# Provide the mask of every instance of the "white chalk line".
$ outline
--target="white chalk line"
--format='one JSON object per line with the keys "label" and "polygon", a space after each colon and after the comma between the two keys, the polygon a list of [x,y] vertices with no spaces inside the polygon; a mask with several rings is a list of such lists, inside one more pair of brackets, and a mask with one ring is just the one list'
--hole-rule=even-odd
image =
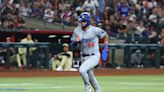
{"label": "white chalk line", "polygon": [[34,86],[38,85],[39,86],[44,86],[49,84],[45,84],[35,83],[0,83],[0,86]]}
{"label": "white chalk line", "polygon": [[[11,87],[16,88],[14,87],[19,88],[21,85],[21,88],[30,89],[60,89],[75,88],[82,88],[85,86],[81,85],[59,85],[51,84],[35,83],[0,83],[0,88],[7,88],[5,87],[9,88],[13,88]],[[154,87],[164,87],[164,82],[146,82],[148,83],[144,82],[111,82],[111,84],[109,80],[110,87],[111,86],[113,87],[114,86],[118,87],[116,86],[123,86],[128,88],[131,87],[151,87],[149,86]],[[106,87],[107,86],[103,86],[102,89],[105,89]],[[109,85],[108,86],[109,88]]]}
{"label": "white chalk line", "polygon": [[76,85],[71,85],[65,86],[67,85],[61,85],[47,84],[33,83],[0,83],[0,88],[3,87],[11,88],[14,87],[15,88],[16,87],[20,87],[21,85],[21,88],[30,89],[57,89],[70,88],[81,88],[85,86],[78,85],[80,86]]}
{"label": "white chalk line", "polygon": [[117,82],[113,84],[119,85],[130,86],[164,86],[164,81],[163,83],[161,82],[146,82],[148,83],[144,82]]}

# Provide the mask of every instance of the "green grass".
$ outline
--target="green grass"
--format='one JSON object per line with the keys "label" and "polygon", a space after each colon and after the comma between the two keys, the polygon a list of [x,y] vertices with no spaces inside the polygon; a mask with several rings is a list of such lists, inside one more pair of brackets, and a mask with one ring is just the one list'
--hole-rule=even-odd
{"label": "green grass", "polygon": [[[81,78],[81,77],[41,77],[36,77],[34,78],[0,78],[0,92],[84,92],[84,88],[82,79]],[[164,92],[164,75],[160,75],[156,76],[155,75],[153,76],[117,76],[101,77],[97,77],[98,80],[101,86],[102,92]],[[93,90],[92,92],[94,92]]]}

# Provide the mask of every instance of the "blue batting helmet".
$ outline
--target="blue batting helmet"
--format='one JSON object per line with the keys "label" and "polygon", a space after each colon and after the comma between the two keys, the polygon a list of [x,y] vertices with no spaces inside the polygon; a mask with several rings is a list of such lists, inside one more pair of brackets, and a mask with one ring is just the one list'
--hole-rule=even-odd
{"label": "blue batting helmet", "polygon": [[90,25],[91,23],[90,18],[90,14],[88,12],[84,12],[80,14],[79,21],[83,22],[84,21],[88,22],[86,23],[87,24],[83,26],[86,27]]}

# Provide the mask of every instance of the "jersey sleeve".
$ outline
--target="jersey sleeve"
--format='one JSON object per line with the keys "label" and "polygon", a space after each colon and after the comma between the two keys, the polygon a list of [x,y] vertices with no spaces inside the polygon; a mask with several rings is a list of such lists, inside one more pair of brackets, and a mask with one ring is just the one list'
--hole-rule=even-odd
{"label": "jersey sleeve", "polygon": [[75,37],[76,37],[75,31],[74,30],[71,38],[71,41],[75,41]]}
{"label": "jersey sleeve", "polygon": [[97,28],[96,33],[96,35],[100,38],[104,38],[107,33],[105,32],[106,31],[100,28]]}

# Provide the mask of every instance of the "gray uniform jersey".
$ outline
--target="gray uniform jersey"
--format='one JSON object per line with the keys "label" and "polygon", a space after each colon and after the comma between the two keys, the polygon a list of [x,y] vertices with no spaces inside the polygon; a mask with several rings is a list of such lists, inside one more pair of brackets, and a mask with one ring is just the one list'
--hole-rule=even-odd
{"label": "gray uniform jersey", "polygon": [[80,46],[80,50],[83,55],[83,53],[85,54],[96,53],[94,54],[99,53],[99,44],[98,44],[99,42],[99,38],[103,38],[106,34],[106,32],[104,30],[97,27],[95,27],[90,25],[88,29],[85,31],[82,30],[81,26],[76,27],[74,30],[71,40],[74,41],[75,41],[75,37],[79,35],[81,40]]}

